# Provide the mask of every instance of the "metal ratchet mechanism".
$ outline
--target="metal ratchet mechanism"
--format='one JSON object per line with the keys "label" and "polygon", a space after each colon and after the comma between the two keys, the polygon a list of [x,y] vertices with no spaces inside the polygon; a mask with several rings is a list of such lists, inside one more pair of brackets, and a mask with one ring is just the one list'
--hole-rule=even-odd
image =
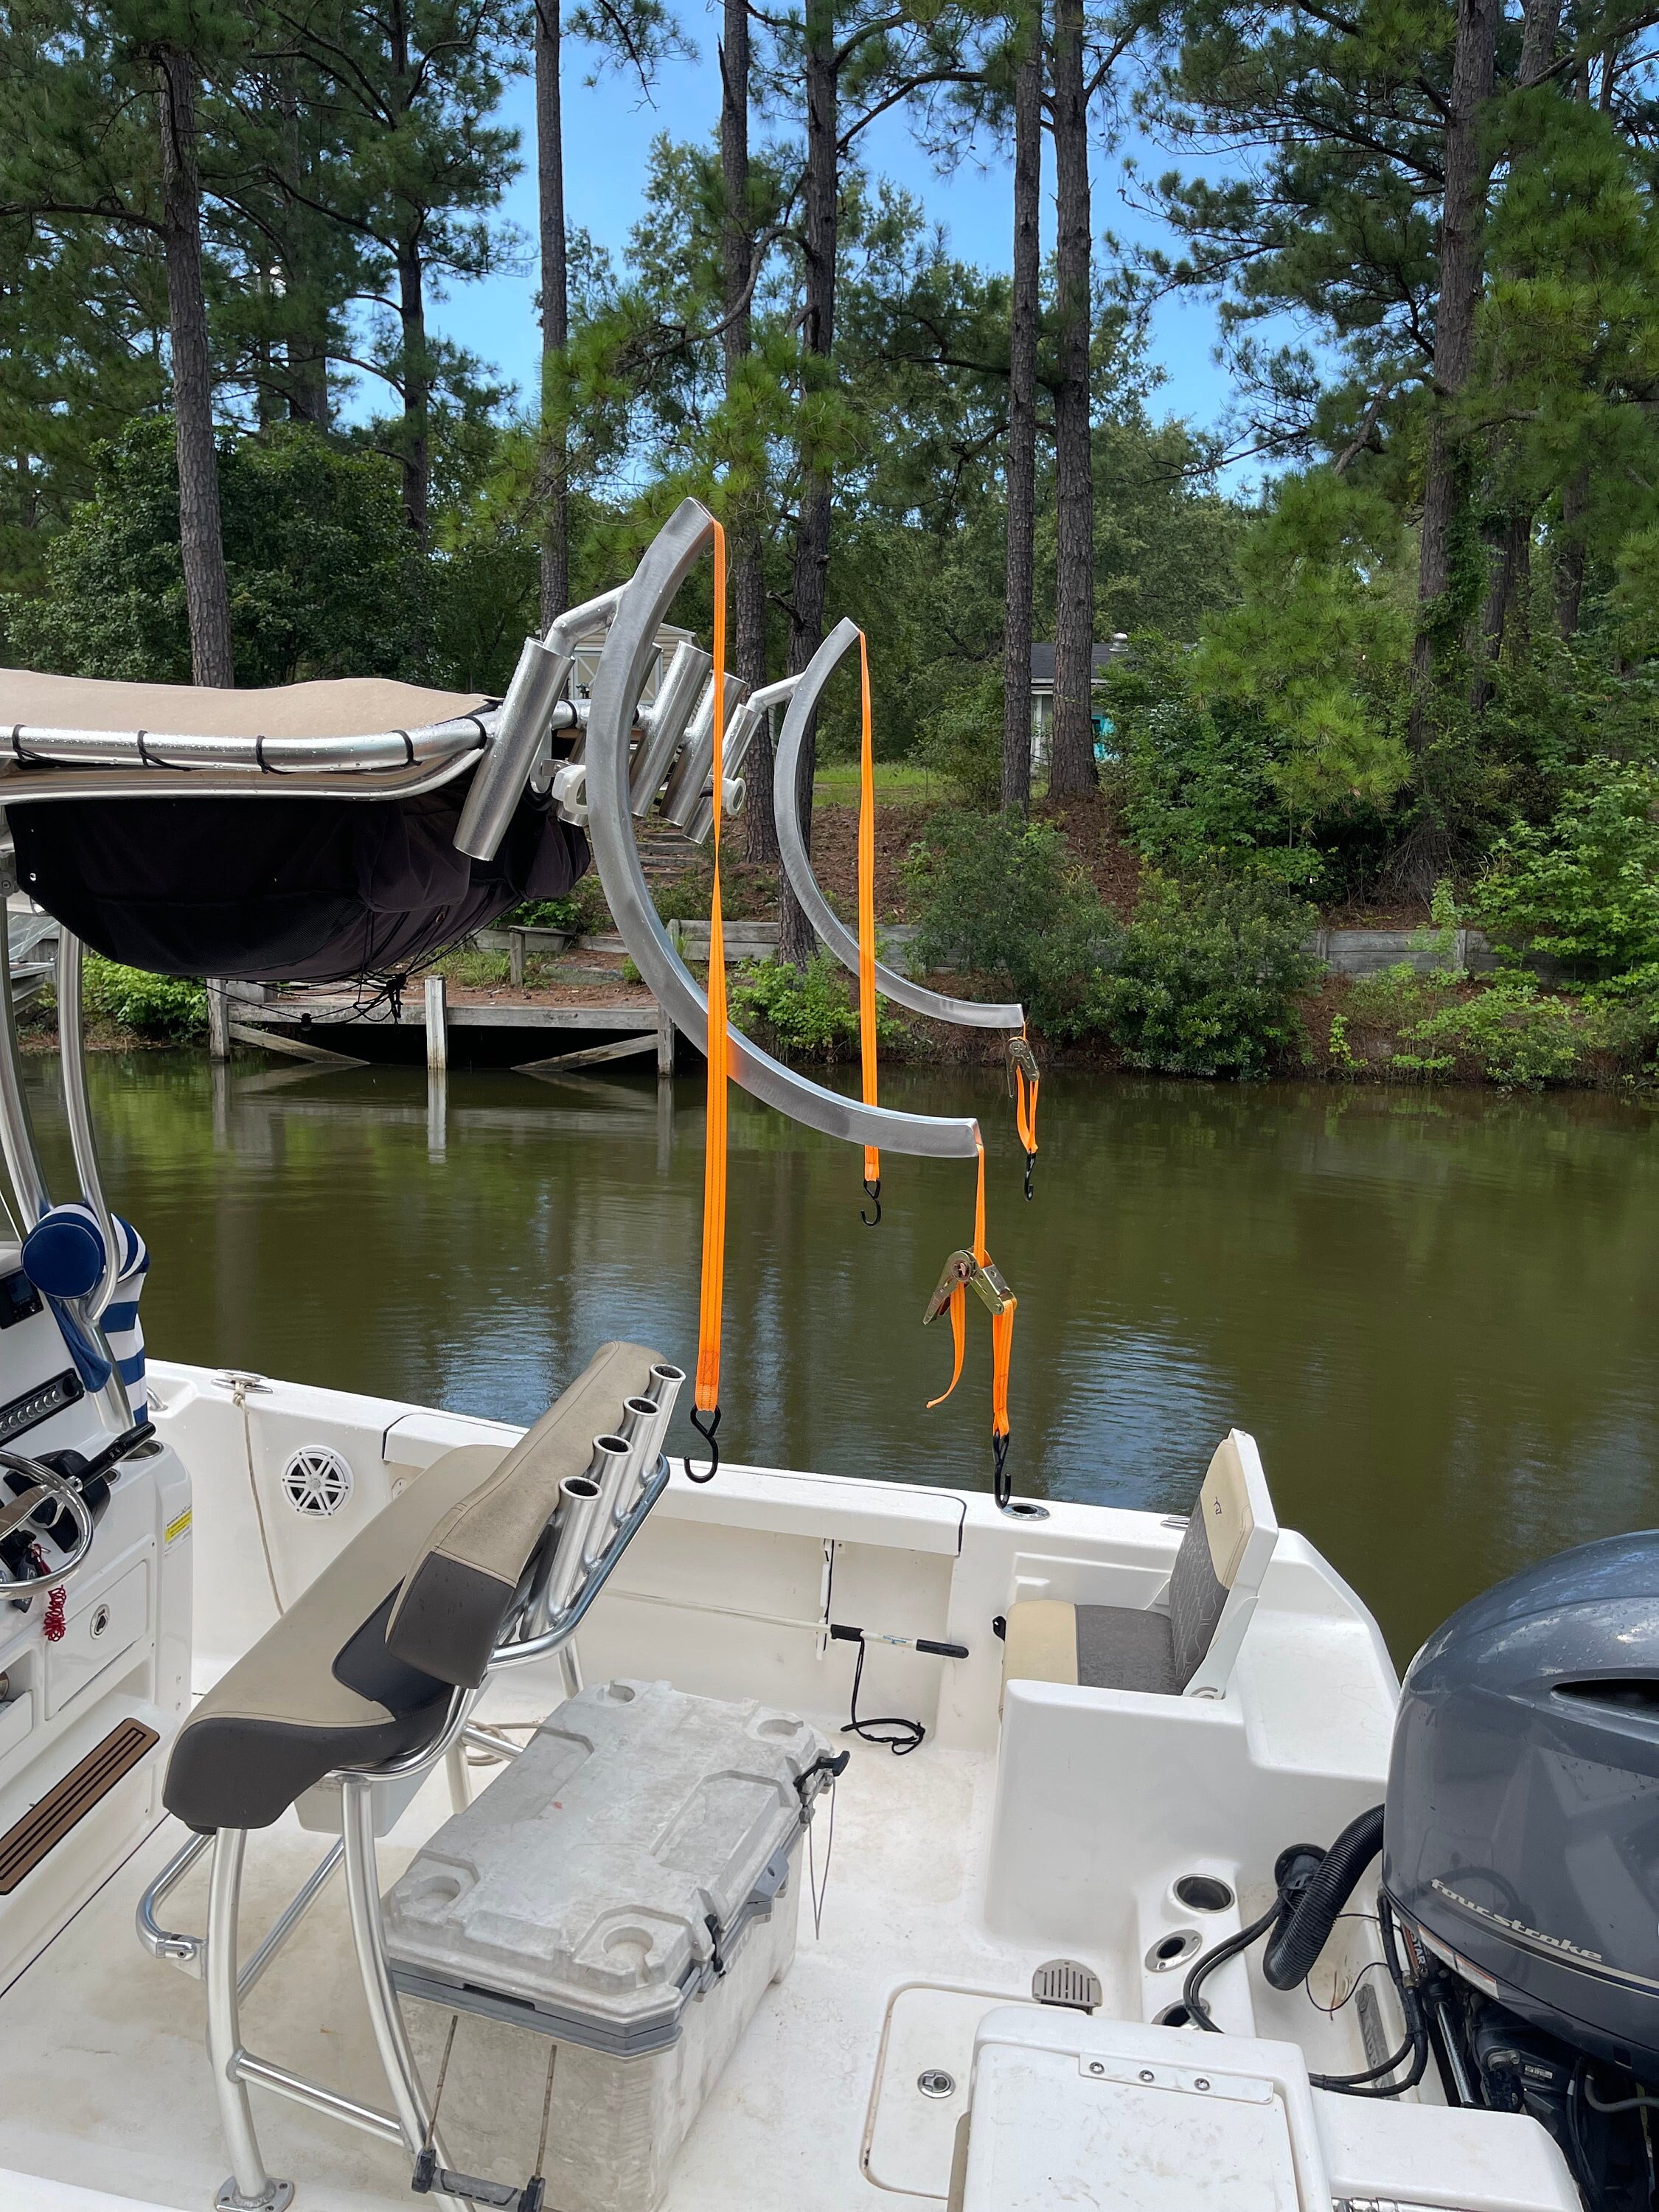
{"label": "metal ratchet mechanism", "polygon": [[1004,1314],[1013,1302],[1013,1294],[993,1261],[980,1263],[970,1250],[963,1248],[951,1254],[923,1313],[923,1326],[928,1325],[945,1311],[957,1291],[971,1288],[994,1317]]}
{"label": "metal ratchet mechanism", "polygon": [[[834,913],[813,874],[801,829],[798,775],[801,748],[824,689],[842,657],[855,645],[861,633],[851,619],[843,619],[821,646],[795,685],[778,743],[774,769],[774,807],[782,864],[795,894],[821,939],[851,973],[860,972],[857,939]],[[1023,1029],[1025,1018],[1022,1006],[962,1000],[930,990],[877,962],[874,969],[876,988],[882,995],[915,1012],[949,1024],[991,1029]]]}
{"label": "metal ratchet mechanism", "polygon": [[[641,714],[640,698],[659,649],[659,631],[678,592],[712,541],[712,519],[697,501],[687,499],[664,526],[629,584],[562,619],[544,643],[534,640],[502,708],[490,750],[478,768],[455,842],[475,858],[493,857],[521,792],[547,754],[553,712],[576,639],[607,623],[609,631],[588,701],[580,757],[550,772],[550,790],[565,813],[582,809],[608,906],[642,981],[700,1051],[708,1048],[708,1000],[670,941],[650,897],[635,841],[634,823],[655,804],[660,777],[664,812],[697,836],[712,820],[713,683],[703,687],[709,710],[706,728],[692,670],[700,674],[702,655],[678,650],[659,686],[655,704]],[[744,1090],[807,1125],[842,1139],[915,1156],[974,1158],[979,1146],[973,1119],[917,1115],[868,1106],[814,1085],[731,1031],[731,1074]],[[799,690],[802,678],[748,694],[728,679],[723,806],[736,792],[732,772],[768,707]],[[672,716],[685,734],[677,763]],[[564,673],[543,661],[564,659]]]}

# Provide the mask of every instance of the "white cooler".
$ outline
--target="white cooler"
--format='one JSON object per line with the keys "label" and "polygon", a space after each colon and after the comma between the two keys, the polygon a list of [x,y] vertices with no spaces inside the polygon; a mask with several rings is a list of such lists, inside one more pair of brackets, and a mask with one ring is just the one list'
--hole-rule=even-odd
{"label": "white cooler", "polygon": [[[520,2030],[557,2043],[544,2165],[547,2201],[564,2212],[652,2212],[665,2196],[673,2157],[769,1984],[784,1974],[795,1950],[799,1889],[795,1856],[830,1759],[826,1741],[796,1717],[752,1703],[726,1703],[678,1692],[667,1683],[620,1681],[591,1686],[560,1707],[469,1809],[451,1818],[422,1849],[384,1901],[392,1978],[402,1995]],[[497,2077],[536,2078],[537,2118],[547,2056],[526,2070],[522,2056]]]}

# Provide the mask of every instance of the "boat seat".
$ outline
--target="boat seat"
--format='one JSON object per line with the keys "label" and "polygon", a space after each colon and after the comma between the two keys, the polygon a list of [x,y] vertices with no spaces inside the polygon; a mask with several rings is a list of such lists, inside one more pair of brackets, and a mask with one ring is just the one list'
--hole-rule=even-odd
{"label": "boat seat", "polygon": [[1020,1679],[1163,1695],[1222,1695],[1276,1540],[1277,1527],[1255,1441],[1234,1430],[1216,1450],[1176,1557],[1164,1602],[1141,1608],[1042,1599],[1016,1602],[1006,1616],[1003,1680]]}
{"label": "boat seat", "polygon": [[434,724],[473,714],[493,702],[485,694],[452,693],[388,679],[349,678],[315,680],[271,688],[238,690],[87,678],[0,668],[0,714],[5,724],[118,732],[131,730],[207,738],[351,738]]}
{"label": "boat seat", "polygon": [[163,1793],[167,1810],[197,1832],[268,1827],[307,1790],[337,1768],[371,1768],[429,1741],[444,1723],[453,1687],[481,1683],[524,1574],[555,1509],[562,1480],[586,1471],[595,1436],[613,1429],[624,1399],[644,1391],[660,1354],[635,1343],[610,1343],[515,1446],[466,1445],[443,1455],[379,1512],[196,1707],[175,1739]]}

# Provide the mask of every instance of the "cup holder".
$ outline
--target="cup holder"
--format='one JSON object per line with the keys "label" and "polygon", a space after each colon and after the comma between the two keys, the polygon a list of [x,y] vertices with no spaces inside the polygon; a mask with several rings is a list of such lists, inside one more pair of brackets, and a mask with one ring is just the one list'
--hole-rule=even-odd
{"label": "cup holder", "polygon": [[1199,1874],[1181,1877],[1174,1886],[1173,1894],[1177,1901],[1188,1910],[1209,1913],[1223,1911],[1235,1905],[1235,1893],[1227,1883],[1217,1877]]}
{"label": "cup holder", "polygon": [[1195,1928],[1171,1931],[1158,1940],[1148,1951],[1145,1963],[1147,1971],[1152,1972],[1170,1972],[1193,1958],[1201,1947],[1203,1938]]}

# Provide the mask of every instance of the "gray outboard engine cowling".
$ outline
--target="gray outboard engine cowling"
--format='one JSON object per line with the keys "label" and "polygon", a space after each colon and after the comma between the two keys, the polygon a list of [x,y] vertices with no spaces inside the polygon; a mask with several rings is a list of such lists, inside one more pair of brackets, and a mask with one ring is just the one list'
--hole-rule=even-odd
{"label": "gray outboard engine cowling", "polygon": [[1559,1555],[1506,1581],[1464,1606],[1424,1645],[1406,1676],[1394,1743],[1385,1815],[1383,1886],[1402,1914],[1469,1981],[1526,2021],[1650,2080],[1659,2077],[1659,1530],[1604,1540]]}

